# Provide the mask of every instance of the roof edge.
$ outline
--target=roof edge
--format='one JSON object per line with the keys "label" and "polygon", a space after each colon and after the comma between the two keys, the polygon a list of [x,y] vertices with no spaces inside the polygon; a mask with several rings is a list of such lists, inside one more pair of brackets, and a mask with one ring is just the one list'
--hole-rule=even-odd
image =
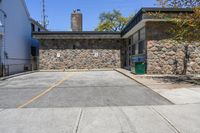
{"label": "roof edge", "polygon": [[144,11],[142,12],[193,12],[193,9],[191,8],[167,8],[153,7],[144,7],[140,9]]}
{"label": "roof edge", "polygon": [[33,32],[33,34],[38,35],[43,34],[44,35],[59,34],[96,34],[94,35],[100,34],[98,35],[105,34],[117,34],[115,35],[119,34],[120,36],[121,32],[105,32],[91,31],[79,31],[81,32],[73,31],[48,31],[42,32],[44,31],[40,32]]}
{"label": "roof edge", "polygon": [[151,7],[144,7],[140,9],[136,14],[126,25],[122,30],[121,33],[122,35],[124,31],[125,33],[125,31],[131,24],[132,22],[133,24],[134,20],[144,13],[149,12],[154,12],[169,13],[177,13],[186,12],[190,13],[194,12],[192,8],[167,8]]}
{"label": "roof edge", "polygon": [[29,18],[30,16],[30,15],[29,11],[25,2],[25,0],[19,0],[21,1],[26,13]]}
{"label": "roof edge", "polygon": [[38,25],[36,26],[38,26],[44,30],[47,31],[49,30],[47,29],[43,26],[37,21],[34,19],[30,17],[29,16],[30,21],[34,22],[34,23]]}

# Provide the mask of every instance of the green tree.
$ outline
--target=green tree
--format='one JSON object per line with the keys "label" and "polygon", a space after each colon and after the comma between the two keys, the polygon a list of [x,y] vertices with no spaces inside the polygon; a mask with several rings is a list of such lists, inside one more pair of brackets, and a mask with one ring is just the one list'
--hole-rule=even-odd
{"label": "green tree", "polygon": [[185,7],[188,8],[186,7],[191,8],[200,6],[200,0],[156,0],[159,6],[164,7],[168,7],[183,8]]}
{"label": "green tree", "polygon": [[111,31],[115,32],[117,31],[121,31],[129,21],[132,16],[128,17],[126,17],[122,16],[121,12],[118,10],[114,10],[111,12],[105,12],[100,14],[99,19],[100,19],[100,23],[99,24],[95,30],[98,31]]}
{"label": "green tree", "polygon": [[157,5],[163,7],[163,8],[167,6],[168,4],[168,0],[155,0],[157,1]]}
{"label": "green tree", "polygon": [[189,50],[189,45],[193,44],[193,42],[200,42],[200,8],[194,8],[194,13],[185,15],[180,15],[176,18],[172,19],[172,21],[171,21],[174,26],[174,28],[170,29],[170,32],[173,37],[174,35],[174,39],[180,42],[185,42],[184,47],[185,56],[184,61],[184,66],[183,73],[181,74],[186,74],[187,70],[187,66],[189,59],[190,55]]}
{"label": "green tree", "polygon": [[[185,58],[183,60],[184,64],[184,68],[182,74],[186,74],[187,70],[187,66],[190,55],[189,50],[189,45],[193,44],[193,42],[199,42],[200,40],[200,0],[168,0],[165,4],[164,8],[165,7],[184,8],[189,8],[193,9],[193,13],[188,13],[180,14],[176,17],[170,17],[172,18],[167,17],[168,21],[169,19],[173,26],[174,27],[169,30],[169,34],[171,34],[172,35],[174,40],[176,40],[184,45]],[[162,5],[159,2],[160,6]],[[158,2],[160,1],[162,0],[158,0]],[[162,16],[162,15],[158,13],[158,14]]]}

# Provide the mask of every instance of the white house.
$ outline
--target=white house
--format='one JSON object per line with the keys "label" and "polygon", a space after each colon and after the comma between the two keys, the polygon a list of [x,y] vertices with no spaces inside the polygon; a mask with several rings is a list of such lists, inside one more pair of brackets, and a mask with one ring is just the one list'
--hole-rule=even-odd
{"label": "white house", "polygon": [[0,0],[0,51],[1,59],[0,57],[1,69],[1,75],[8,75],[17,73],[25,71],[31,70],[32,66],[31,46],[32,40],[32,27],[33,23],[32,18],[30,21],[30,16],[26,6],[24,0]]}
{"label": "white house", "polygon": [[32,18],[30,18],[31,24],[32,32],[42,32],[49,31],[47,29],[43,27],[40,23]]}
{"label": "white house", "polygon": [[[36,39],[32,38],[31,49],[31,55],[32,63],[31,61],[32,70],[36,70],[39,69],[39,41]],[[47,29],[42,26],[39,22],[34,20],[35,19],[30,18],[32,32],[43,32],[48,31]]]}

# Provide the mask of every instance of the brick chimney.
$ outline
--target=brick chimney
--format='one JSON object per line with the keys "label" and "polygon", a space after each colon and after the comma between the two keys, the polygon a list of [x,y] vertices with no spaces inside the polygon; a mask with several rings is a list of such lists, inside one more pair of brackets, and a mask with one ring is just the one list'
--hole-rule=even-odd
{"label": "brick chimney", "polygon": [[83,21],[82,19],[83,19],[82,15],[83,16],[80,9],[76,9],[76,11],[75,9],[71,15],[71,27],[72,31],[82,31],[83,29],[82,27],[83,23],[82,25]]}

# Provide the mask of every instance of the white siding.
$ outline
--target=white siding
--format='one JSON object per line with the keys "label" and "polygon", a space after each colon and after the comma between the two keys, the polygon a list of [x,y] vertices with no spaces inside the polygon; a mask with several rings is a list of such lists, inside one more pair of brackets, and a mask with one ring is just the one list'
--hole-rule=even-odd
{"label": "white siding", "polygon": [[5,51],[7,52],[8,58],[7,60],[6,58],[5,64],[10,66],[9,72],[11,74],[23,71],[24,69],[24,65],[26,64],[30,64],[30,60],[31,58],[30,54],[31,40],[31,26],[28,13],[25,6],[24,5],[23,0],[3,0],[0,4],[0,9],[4,10],[7,16],[5,20]]}

